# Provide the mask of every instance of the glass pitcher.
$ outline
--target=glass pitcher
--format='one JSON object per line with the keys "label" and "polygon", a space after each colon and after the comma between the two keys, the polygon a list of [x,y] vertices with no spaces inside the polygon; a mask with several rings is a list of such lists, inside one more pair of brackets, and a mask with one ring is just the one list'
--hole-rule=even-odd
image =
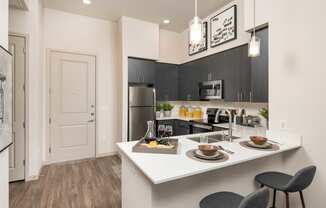
{"label": "glass pitcher", "polygon": [[146,142],[147,143],[152,142],[150,141],[155,141],[157,140],[155,132],[154,123],[154,121],[147,121],[148,128],[146,133],[144,137],[144,139]]}

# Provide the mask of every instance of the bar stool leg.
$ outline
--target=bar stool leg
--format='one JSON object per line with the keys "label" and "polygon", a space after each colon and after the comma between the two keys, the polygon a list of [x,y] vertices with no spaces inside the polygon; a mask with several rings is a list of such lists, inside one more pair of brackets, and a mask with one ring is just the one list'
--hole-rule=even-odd
{"label": "bar stool leg", "polygon": [[273,204],[272,208],[275,208],[276,198],[276,191],[277,193],[276,189],[274,189],[273,196]]}
{"label": "bar stool leg", "polygon": [[288,192],[284,192],[286,196],[286,208],[290,208],[289,196]]}
{"label": "bar stool leg", "polygon": [[298,192],[300,193],[301,203],[302,201],[302,207],[305,208],[305,203],[302,191]]}

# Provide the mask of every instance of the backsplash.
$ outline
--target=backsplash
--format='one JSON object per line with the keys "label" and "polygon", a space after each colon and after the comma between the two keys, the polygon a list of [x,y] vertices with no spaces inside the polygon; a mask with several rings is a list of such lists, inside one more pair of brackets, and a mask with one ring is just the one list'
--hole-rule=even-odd
{"label": "backsplash", "polygon": [[261,125],[265,127],[266,127],[266,122],[264,118],[259,115],[259,110],[263,108],[268,108],[268,103],[248,103],[240,102],[242,103],[237,102],[233,102],[215,101],[171,101],[167,102],[158,102],[161,103],[169,103],[175,106],[173,110],[172,111],[172,116],[178,116],[180,106],[184,106],[201,107],[203,112],[206,113],[207,108],[218,108],[237,109],[235,110],[241,109],[245,109],[247,115],[251,115],[258,116],[261,118]]}

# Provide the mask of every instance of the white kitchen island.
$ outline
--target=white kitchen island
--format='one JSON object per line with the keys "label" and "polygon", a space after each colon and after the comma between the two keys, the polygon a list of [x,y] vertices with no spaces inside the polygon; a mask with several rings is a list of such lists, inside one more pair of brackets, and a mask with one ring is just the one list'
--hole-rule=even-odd
{"label": "white kitchen island", "polygon": [[177,155],[152,154],[142,153],[133,153],[132,148],[135,142],[130,142],[118,143],[122,161],[122,208],[199,208],[198,204],[201,198],[209,194],[219,191],[233,191],[244,195],[254,190],[256,187],[253,180],[255,175],[261,172],[271,170],[278,170],[282,169],[282,161],[292,155],[284,152],[300,148],[302,142],[300,136],[289,134],[278,134],[268,132],[267,136],[280,143],[280,149],[276,151],[265,151],[249,149],[240,146],[239,142],[248,139],[248,136],[242,135],[243,138],[235,140],[231,143],[225,141],[217,143],[225,148],[232,150],[236,154],[228,154],[229,160],[219,163],[207,163],[201,162],[191,159],[186,156],[186,152],[197,147],[199,144],[186,138],[193,135],[175,137],[179,139],[179,149]]}

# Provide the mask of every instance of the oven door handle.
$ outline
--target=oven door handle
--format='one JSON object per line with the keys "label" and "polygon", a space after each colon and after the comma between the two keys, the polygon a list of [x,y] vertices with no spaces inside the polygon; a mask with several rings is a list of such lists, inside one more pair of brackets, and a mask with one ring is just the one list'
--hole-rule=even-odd
{"label": "oven door handle", "polygon": [[198,128],[199,128],[212,131],[213,129],[213,127],[211,126],[209,126],[201,124],[193,124],[193,127]]}

